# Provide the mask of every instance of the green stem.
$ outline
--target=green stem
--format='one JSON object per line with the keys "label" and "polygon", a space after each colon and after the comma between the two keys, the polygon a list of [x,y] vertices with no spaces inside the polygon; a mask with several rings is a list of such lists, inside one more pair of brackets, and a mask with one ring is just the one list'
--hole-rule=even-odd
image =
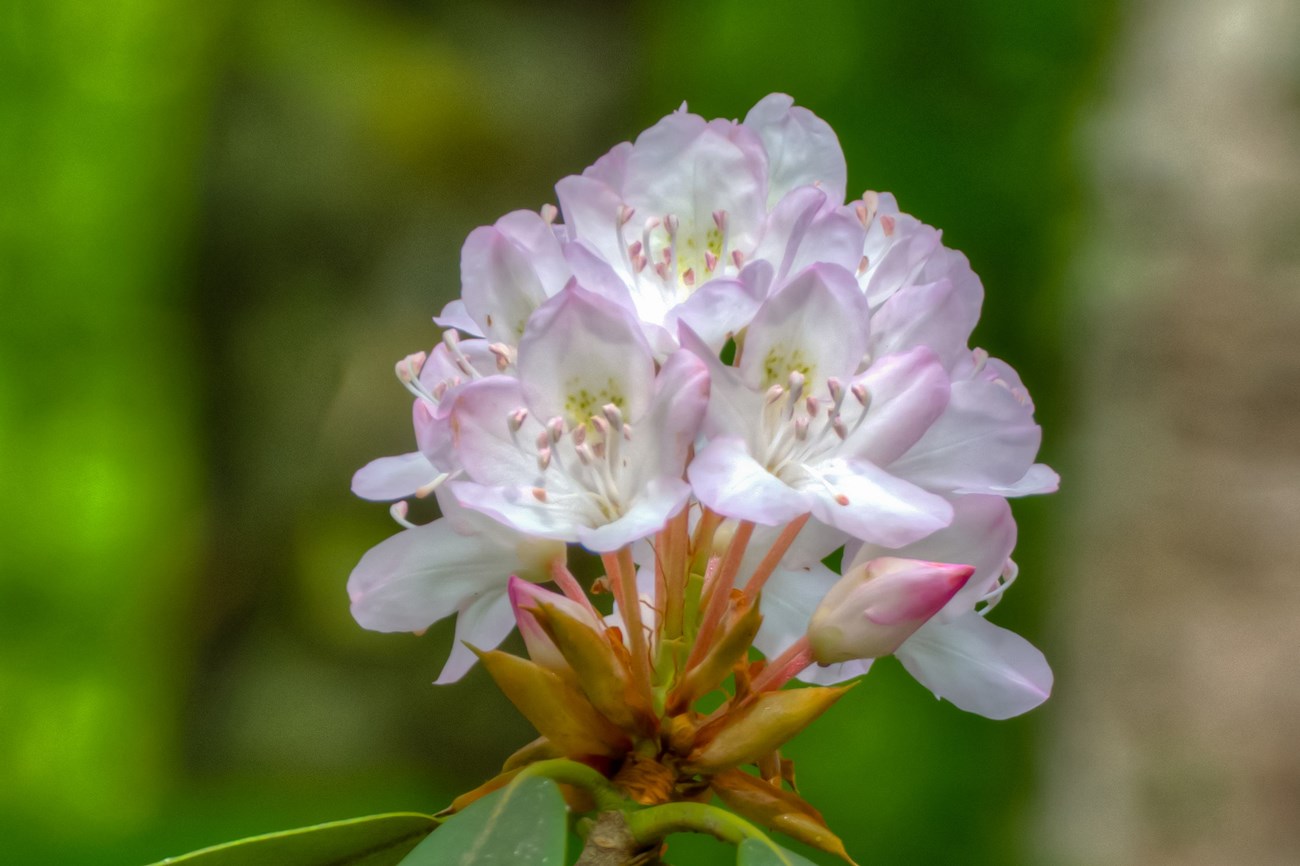
{"label": "green stem", "polygon": [[674,802],[647,808],[626,815],[628,827],[639,844],[646,846],[656,843],[671,833],[684,832],[706,833],[730,844],[738,845],[748,838],[755,838],[776,849],[774,843],[760,830],[752,824],[727,811],[707,804],[686,802]]}
{"label": "green stem", "polygon": [[529,765],[521,770],[515,778],[536,777],[548,778],[558,783],[567,784],[582,788],[592,795],[598,811],[623,810],[637,807],[625,798],[612,783],[596,770],[584,764],[567,759],[560,758],[539,761]]}

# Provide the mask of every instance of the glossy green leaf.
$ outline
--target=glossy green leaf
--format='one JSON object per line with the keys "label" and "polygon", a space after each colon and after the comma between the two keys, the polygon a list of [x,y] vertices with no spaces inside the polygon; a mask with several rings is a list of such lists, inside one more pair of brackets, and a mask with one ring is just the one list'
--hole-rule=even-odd
{"label": "glossy green leaf", "polygon": [[567,834],[567,814],[565,804],[555,784],[547,778],[526,777],[516,779],[504,788],[478,801],[448,820],[401,861],[401,866],[562,866],[565,862]]}
{"label": "glossy green leaf", "polygon": [[394,813],[341,821],[249,838],[216,846],[178,857],[165,859],[154,866],[292,866],[396,866],[425,837],[438,825],[431,816],[414,813]]}
{"label": "glossy green leaf", "polygon": [[770,841],[754,838],[744,840],[738,847],[737,866],[816,866],[811,861]]}

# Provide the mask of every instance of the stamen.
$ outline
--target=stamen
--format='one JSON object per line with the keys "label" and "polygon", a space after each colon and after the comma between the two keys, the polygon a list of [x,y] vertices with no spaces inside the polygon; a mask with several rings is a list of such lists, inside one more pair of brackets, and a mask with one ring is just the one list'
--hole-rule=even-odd
{"label": "stamen", "polygon": [[454,475],[459,474],[459,470],[455,473],[443,472],[438,475],[431,481],[417,489],[414,494],[416,498],[422,499],[426,498],[434,492],[439,487]]}
{"label": "stamen", "polygon": [[417,380],[424,364],[427,359],[427,353],[421,351],[407,356],[396,363],[395,368],[395,373],[398,379],[405,385]]}
{"label": "stamen", "polygon": [[887,214],[880,216],[880,223],[886,237],[891,237],[895,230],[895,219],[891,216]]}
{"label": "stamen", "polygon": [[827,385],[831,398],[834,409],[838,410],[842,404],[845,394],[842,382],[838,377],[830,377],[827,381]]}
{"label": "stamen", "polygon": [[506,344],[502,343],[494,343],[489,345],[489,351],[495,356],[497,369],[504,373],[514,362],[515,350]]}
{"label": "stamen", "polygon": [[869,405],[870,399],[870,395],[867,388],[863,383],[859,382],[854,384],[851,388],[851,392],[859,404],[865,408]]}
{"label": "stamen", "polygon": [[508,425],[512,434],[517,433],[521,428],[528,415],[528,410],[524,407],[520,407],[513,411],[508,417]]}
{"label": "stamen", "polygon": [[816,397],[809,395],[805,401],[805,407],[809,417],[812,418],[816,418],[819,412],[820,406],[820,402]]}
{"label": "stamen", "polygon": [[552,204],[548,203],[542,205],[540,209],[540,214],[542,218],[548,225],[553,224],[558,215],[558,208]]}
{"label": "stamen", "polygon": [[563,419],[559,416],[555,416],[548,421],[546,426],[552,443],[558,442],[565,432],[565,424]]}
{"label": "stamen", "polygon": [[770,406],[780,400],[785,395],[785,390],[780,384],[774,384],[767,390],[765,397],[765,403]]}
{"label": "stamen", "polygon": [[543,503],[547,501],[547,493],[545,489],[540,487],[532,487],[531,493],[536,500]]}
{"label": "stamen", "polygon": [[731,256],[733,262],[736,268],[739,269],[743,268],[745,258],[743,252],[739,249],[732,251]]}
{"label": "stamen", "polygon": [[790,400],[792,404],[798,401],[802,396],[806,378],[802,372],[795,370],[789,374],[789,381]]}
{"label": "stamen", "polygon": [[795,435],[797,440],[802,441],[806,440],[808,436],[809,421],[809,417],[800,417],[795,420]]}
{"label": "stamen", "polygon": [[711,251],[706,250],[704,255],[705,261],[705,267],[707,272],[711,273],[716,270],[718,262],[718,257]]}
{"label": "stamen", "polygon": [[694,285],[695,281],[695,276],[693,268],[688,268],[686,272],[682,276],[682,281],[685,286],[690,287]]}
{"label": "stamen", "polygon": [[635,209],[624,204],[621,204],[618,213],[618,224],[620,229],[626,225],[635,213]]}
{"label": "stamen", "polygon": [[413,523],[406,518],[409,511],[409,504],[404,500],[399,500],[390,506],[390,516],[400,525],[407,529],[414,529],[418,527]]}
{"label": "stamen", "polygon": [[860,276],[869,269],[869,258],[865,255],[863,255],[860,260],[857,270],[857,275]]}
{"label": "stamen", "polygon": [[604,416],[615,430],[621,429],[624,423],[624,418],[620,408],[614,402],[603,405],[602,410]]}

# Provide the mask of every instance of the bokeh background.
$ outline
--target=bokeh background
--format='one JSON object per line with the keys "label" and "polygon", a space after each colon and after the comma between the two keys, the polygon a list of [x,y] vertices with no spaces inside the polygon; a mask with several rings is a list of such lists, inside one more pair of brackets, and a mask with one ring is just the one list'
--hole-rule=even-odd
{"label": "bokeh background", "polygon": [[[458,246],[469,231],[509,210],[553,201],[552,185],[685,101],[706,116],[739,117],[766,92],[785,90],[833,124],[848,155],[851,190],[886,189],[970,257],[988,292],[976,342],[1020,368],[1046,428],[1043,456],[1066,478],[1060,495],[1019,503],[1021,580],[995,617],[1045,648],[1058,673],[1057,695],[1039,712],[994,723],[938,703],[890,661],[791,748],[802,787],[863,862],[901,864],[1279,864],[1300,862],[1300,590],[1300,8],[1271,0],[981,2],[570,2],[386,0],[109,0],[14,0],[0,10],[0,861],[133,866],[234,837],[385,810],[434,810],[492,773],[529,731],[478,670],[454,687],[430,686],[451,641],[445,623],[421,637],[364,633],[349,618],[343,583],[361,553],[394,530],[384,508],[349,496],[349,474],[372,457],[409,450],[409,398],[391,377],[392,361],[437,339],[430,317],[458,292]],[[708,839],[673,842],[675,863],[719,863],[725,851]]]}

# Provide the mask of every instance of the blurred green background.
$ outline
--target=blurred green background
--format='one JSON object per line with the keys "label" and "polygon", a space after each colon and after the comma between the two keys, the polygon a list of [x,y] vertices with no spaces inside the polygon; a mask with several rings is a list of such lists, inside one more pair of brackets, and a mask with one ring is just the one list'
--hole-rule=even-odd
{"label": "blurred green background", "polygon": [[[837,129],[850,163],[850,190],[886,189],[970,257],[989,292],[976,342],[1017,365],[1038,402],[1047,461],[1060,465],[1070,412],[1062,367],[1063,283],[1080,222],[1079,119],[1109,59],[1118,17],[1112,3],[1075,0],[1035,3],[739,2],[567,3],[340,0],[17,2],[0,9],[0,485],[0,830],[6,863],[134,865],[239,836],[383,810],[433,810],[492,773],[529,731],[478,670],[456,687],[431,687],[451,638],[441,625],[422,638],[365,633],[350,620],[343,583],[359,555],[394,530],[384,508],[350,497],[349,474],[372,457],[409,450],[409,398],[391,377],[392,361],[437,339],[430,317],[458,292],[458,249],[467,232],[507,211],[553,201],[552,185],[685,101],[704,115],[738,117],[768,91],[788,91]],[[1039,715],[994,724],[938,703],[889,661],[793,748],[802,788],[865,863],[1032,863],[1029,823],[1041,770]],[[1047,553],[1059,529],[1058,497],[1019,503],[1022,580],[997,617],[1053,653],[1043,614],[1054,584]],[[715,862],[713,842],[674,842],[679,862]]]}

